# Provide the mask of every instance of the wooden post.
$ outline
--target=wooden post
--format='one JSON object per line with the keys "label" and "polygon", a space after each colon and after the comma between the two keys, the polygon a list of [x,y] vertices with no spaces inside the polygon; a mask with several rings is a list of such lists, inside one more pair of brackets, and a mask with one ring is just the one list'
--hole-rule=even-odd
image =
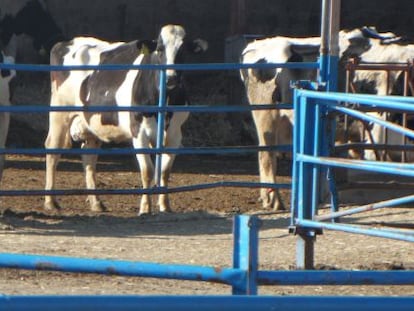
{"label": "wooden post", "polygon": [[230,7],[230,17],[229,34],[230,36],[234,35],[238,35],[244,33],[246,29],[246,0],[231,0]]}

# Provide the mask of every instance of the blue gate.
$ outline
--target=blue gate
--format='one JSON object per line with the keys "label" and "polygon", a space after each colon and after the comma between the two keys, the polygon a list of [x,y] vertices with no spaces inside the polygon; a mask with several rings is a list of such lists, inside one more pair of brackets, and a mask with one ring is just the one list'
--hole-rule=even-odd
{"label": "blue gate", "polygon": [[[376,172],[401,176],[414,177],[413,164],[403,163],[356,160],[340,157],[334,155],[334,131],[328,131],[328,123],[335,121],[330,121],[329,114],[336,113],[341,113],[363,121],[375,123],[410,138],[414,137],[414,131],[377,117],[362,112],[363,108],[379,109],[387,111],[410,113],[414,112],[414,100],[411,98],[391,96],[383,97],[368,95],[355,95],[336,93],[326,93],[297,89],[295,93],[294,109],[295,113],[294,158],[292,196],[292,228],[298,235],[298,249],[297,264],[301,267],[313,267],[313,244],[318,232],[323,229],[335,230],[414,242],[414,232],[407,230],[367,229],[359,226],[342,224],[337,222],[340,217],[368,211],[410,203],[414,201],[414,195],[367,204],[342,211],[338,210],[338,199],[335,180],[332,176],[333,168],[342,168]],[[331,213],[323,215],[318,215],[320,191],[320,185],[325,182],[329,185],[331,201]],[[351,107],[361,107],[359,110]],[[329,128],[336,129],[334,125]],[[324,222],[328,220],[332,222]]]}

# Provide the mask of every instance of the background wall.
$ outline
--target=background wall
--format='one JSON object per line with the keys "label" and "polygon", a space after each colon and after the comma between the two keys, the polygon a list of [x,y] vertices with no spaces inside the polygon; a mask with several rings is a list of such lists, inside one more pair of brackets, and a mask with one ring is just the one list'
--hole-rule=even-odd
{"label": "background wall", "polygon": [[[184,25],[189,33],[208,39],[210,43],[211,48],[206,61],[224,61],[225,38],[238,32],[242,34],[287,35],[318,35],[320,28],[320,0],[244,0],[245,19],[236,31],[231,24],[232,12],[234,13],[234,4],[241,0],[92,0],[45,0],[51,12],[56,18],[58,23],[69,37],[81,34],[88,34],[112,40],[131,40],[137,38],[151,38],[155,37],[161,25],[168,23],[179,23]],[[412,15],[414,11],[414,1],[410,0],[342,0],[342,28],[350,28],[365,25],[375,25],[380,31],[392,31],[414,37],[414,24]]]}

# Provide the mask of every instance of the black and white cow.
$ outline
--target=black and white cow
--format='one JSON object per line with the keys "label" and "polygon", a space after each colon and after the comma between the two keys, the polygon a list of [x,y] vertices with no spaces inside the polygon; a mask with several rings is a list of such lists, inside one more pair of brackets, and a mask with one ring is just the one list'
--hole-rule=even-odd
{"label": "black and white cow", "polygon": [[[414,44],[409,44],[403,39],[392,33],[376,33],[372,28],[364,31],[370,31],[371,35],[365,39],[370,48],[358,56],[359,63],[391,63],[389,64],[413,62],[414,58]],[[401,95],[397,90],[403,87],[396,87],[401,80],[402,71],[393,70],[388,72],[381,70],[357,70],[353,72],[352,83],[357,93],[367,93],[385,96],[390,94]],[[361,139],[365,139],[366,143],[383,144],[401,144],[402,138],[400,134],[392,131],[386,131],[384,127],[374,123],[370,126],[361,126]],[[379,154],[372,150],[364,150],[364,159],[369,160],[380,160]],[[398,151],[388,151],[387,154],[391,160],[399,161],[402,153]],[[388,116],[384,113],[370,112],[368,114],[381,119],[385,119]],[[414,154],[411,152],[406,152],[406,160],[410,162],[414,160]]]}
{"label": "black and white cow", "polygon": [[10,55],[14,57],[21,53],[27,53],[27,51],[18,51],[18,37],[25,34],[33,40],[33,47],[36,52],[43,54],[48,55],[51,49],[55,43],[65,40],[63,33],[46,7],[44,0],[2,0],[0,4],[0,47]]}
{"label": "black and white cow", "polygon": [[[10,106],[10,82],[16,74],[14,70],[0,69],[0,106]],[[9,125],[10,116],[9,112],[0,112],[0,148],[5,148]],[[0,52],[0,63],[10,64],[14,63],[14,57],[4,55],[3,52]],[[2,178],[5,158],[5,154],[0,154],[0,183]]]}
{"label": "black and white cow", "polygon": [[[316,70],[305,70],[281,68],[273,69],[261,69],[249,68],[240,71],[241,78],[245,86],[248,100],[251,105],[260,104],[291,103],[293,95],[291,87],[291,81],[302,80],[316,80]],[[262,63],[277,63],[315,61],[319,55],[320,37],[302,38],[295,38],[278,36],[250,42],[242,52],[241,63],[247,64]],[[257,110],[252,112],[260,146],[265,146],[285,144],[290,144],[292,138],[293,110],[274,110]],[[345,60],[356,56],[363,57],[369,53],[373,53],[377,45],[373,41],[373,36],[367,32],[365,28],[339,32],[339,44],[341,63]],[[259,166],[260,182],[265,183],[276,183],[277,160],[275,152],[267,151],[260,151],[259,156]],[[265,208],[272,207],[276,210],[284,209],[279,193],[270,189],[263,188],[260,192],[260,198]],[[339,87],[344,87],[345,76],[338,81]],[[386,61],[379,51],[377,61]],[[388,37],[392,34],[382,33],[376,35]],[[397,55],[401,58],[402,54],[395,51]],[[342,73],[341,68],[338,69]]]}
{"label": "black and white cow", "polygon": [[[157,105],[159,94],[159,70],[127,70],[111,71],[98,70],[92,71],[52,72],[51,77],[51,106],[127,106],[148,105]],[[92,38],[76,38],[71,41],[56,44],[51,53],[51,65],[114,64],[173,64],[184,61],[186,54],[202,52],[207,49],[207,42],[200,39],[188,40],[184,28],[178,25],[165,25],[161,30],[154,51],[149,41],[141,41],[109,43]],[[70,148],[73,139],[82,142],[82,148],[97,148],[104,142],[117,142],[132,141],[134,148],[147,148],[155,146],[157,133],[157,118],[155,113],[114,112],[91,113],[72,112],[50,112],[49,132],[45,144],[46,148]],[[181,127],[188,117],[187,111],[167,115],[164,137],[164,145],[170,147],[180,147],[182,138]],[[168,69],[167,74],[167,99],[169,105],[187,103],[180,72]],[[154,165],[149,154],[136,154],[140,169],[143,187],[148,189],[154,185]],[[97,155],[82,155],[86,178],[87,189],[96,189],[96,169]],[[55,189],[56,169],[60,155],[48,154],[46,158],[46,190]],[[163,154],[161,158],[162,172],[160,186],[167,186],[170,172],[175,156],[174,154]],[[141,200],[139,214],[151,213],[151,197],[145,194]],[[161,212],[170,212],[170,204],[167,194],[160,194],[158,204]],[[88,200],[93,211],[100,211],[105,208],[97,196],[89,195]],[[54,196],[45,196],[45,209],[57,209],[59,206]]]}
{"label": "black and white cow", "polygon": [[[244,84],[248,101],[251,105],[260,104],[291,103],[293,96],[290,82],[297,80],[316,80],[316,70],[304,70],[283,68],[265,69],[250,68],[240,70],[241,79]],[[264,63],[278,63],[316,61],[319,51],[321,41],[320,37],[296,38],[279,36],[256,40],[248,44],[242,52],[241,63],[247,64]],[[260,146],[266,146],[286,144],[290,144],[293,134],[293,110],[273,109],[271,110],[253,110],[252,114]],[[260,182],[265,183],[276,183],[277,159],[277,153],[270,151],[260,151],[258,155]],[[265,209],[271,207],[275,210],[284,210],[283,203],[277,190],[262,188],[260,192],[260,199]],[[343,46],[347,36],[341,32],[340,40]]]}

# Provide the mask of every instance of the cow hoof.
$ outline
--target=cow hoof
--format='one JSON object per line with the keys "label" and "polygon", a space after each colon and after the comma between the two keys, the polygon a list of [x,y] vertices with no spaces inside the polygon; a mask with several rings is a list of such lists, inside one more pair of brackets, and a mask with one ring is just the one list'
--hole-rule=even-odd
{"label": "cow hoof", "polygon": [[142,216],[151,214],[152,209],[152,205],[150,201],[148,201],[142,200],[140,206],[138,214],[138,216]]}
{"label": "cow hoof", "polygon": [[48,211],[57,211],[61,210],[61,206],[59,205],[57,201],[53,200],[54,201],[45,202],[44,205],[44,209]]}
{"label": "cow hoof", "polygon": [[286,211],[286,208],[282,202],[278,202],[280,203],[274,205],[273,210],[276,211]]}
{"label": "cow hoof", "polygon": [[272,206],[272,201],[268,199],[270,198],[267,195],[264,200],[263,197],[259,197],[257,201],[259,202],[257,203],[261,203],[263,208],[266,209],[270,209]]}
{"label": "cow hoof", "polygon": [[273,210],[276,211],[286,211],[287,209],[284,203],[279,191],[278,192],[277,190],[276,195],[274,198],[274,203]]}
{"label": "cow hoof", "polygon": [[160,207],[159,209],[160,213],[171,213],[172,211],[170,207],[168,206],[169,207],[163,206],[165,207]]}
{"label": "cow hoof", "polygon": [[103,212],[107,211],[107,210],[106,206],[101,202],[99,201],[92,204],[91,205],[91,211],[94,212]]}
{"label": "cow hoof", "polygon": [[152,214],[148,211],[139,211],[137,215],[139,217],[140,217],[144,218],[149,216]]}

